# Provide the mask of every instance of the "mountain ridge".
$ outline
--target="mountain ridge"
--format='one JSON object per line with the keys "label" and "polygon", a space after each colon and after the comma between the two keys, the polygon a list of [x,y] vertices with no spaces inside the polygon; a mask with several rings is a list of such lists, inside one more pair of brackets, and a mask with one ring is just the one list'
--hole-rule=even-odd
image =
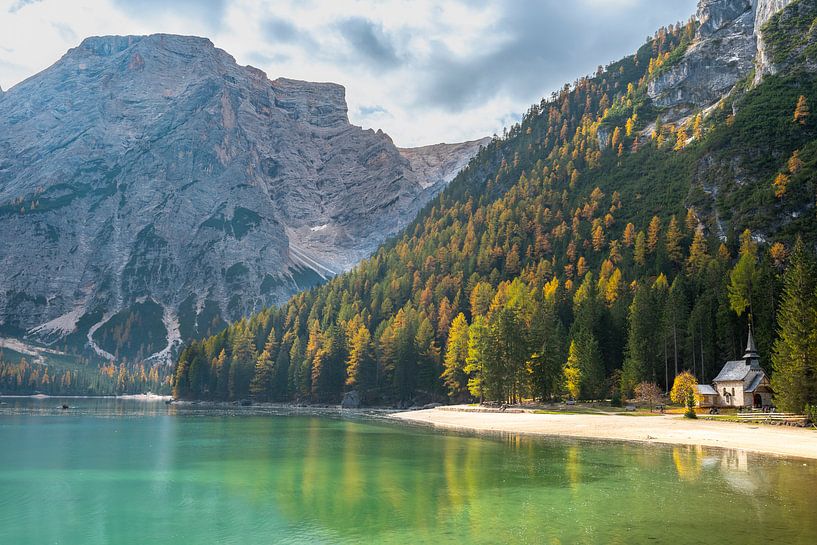
{"label": "mountain ridge", "polygon": [[[7,270],[0,299],[0,322],[7,331],[52,344],[88,345],[99,357],[135,360],[155,356],[167,361],[181,340],[214,331],[232,321],[346,270],[409,220],[453,175],[416,171],[385,133],[350,125],[343,86],[269,77],[258,68],[238,66],[234,58],[206,38],[160,34],[145,36],[88,37],[49,68],[4,92],[0,106],[0,217],[4,232],[0,261]],[[124,341],[109,322],[138,323],[153,330],[151,342]],[[447,148],[456,156],[474,154],[485,140]],[[163,335],[168,344],[155,344]]]}
{"label": "mountain ridge", "polygon": [[[644,381],[669,391],[674,376],[687,368],[703,383],[714,377],[722,362],[741,356],[750,320],[760,353],[771,354],[778,340],[776,319],[784,270],[817,244],[814,194],[817,177],[817,133],[809,106],[817,102],[817,78],[810,32],[817,22],[817,0],[797,0],[766,16],[761,33],[770,58],[786,60],[781,70],[754,83],[755,8],[773,4],[701,0],[711,28],[696,20],[659,29],[638,51],[532,105],[521,121],[485,147],[400,235],[383,244],[371,258],[323,286],[300,293],[283,306],[266,309],[216,335],[187,346],[177,362],[173,394],[180,398],[336,402],[354,390],[366,402],[406,407],[436,401],[485,399],[504,403],[533,398],[623,399]],[[715,97],[694,92],[705,74],[729,63],[735,42],[741,57]],[[682,105],[656,103],[654,82],[669,73],[663,88]],[[735,41],[720,39],[719,30],[739,28]],[[700,51],[707,51],[714,64],[701,63]]]}

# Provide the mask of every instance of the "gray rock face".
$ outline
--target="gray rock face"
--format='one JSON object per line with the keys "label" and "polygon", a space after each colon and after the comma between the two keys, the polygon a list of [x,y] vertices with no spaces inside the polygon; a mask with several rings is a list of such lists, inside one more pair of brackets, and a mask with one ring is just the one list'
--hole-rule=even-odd
{"label": "gray rock face", "polygon": [[117,344],[100,345],[112,317],[127,319],[127,310],[138,304],[161,316],[167,344],[150,351],[167,360],[181,339],[206,332],[221,319],[234,320],[350,267],[413,218],[417,211],[457,173],[452,171],[476,153],[479,143],[439,148],[439,165],[417,168],[410,158],[424,153],[398,150],[386,134],[353,126],[348,121],[344,89],[340,85],[267,78],[261,70],[237,65],[232,57],[205,39],[170,35],[90,37],[48,69],[0,95],[0,328],[51,342],[77,335],[104,357],[122,356]]}
{"label": "gray rock face", "polygon": [[481,146],[486,146],[491,140],[490,136],[483,139],[456,144],[438,144],[414,148],[403,148],[399,149],[401,155],[409,161],[412,169],[419,177],[423,188],[427,190],[438,191],[445,187],[467,164],[470,158],[474,156]]}
{"label": "gray rock face", "polygon": [[755,0],[756,4],[755,31],[757,47],[755,83],[759,83],[764,76],[777,73],[777,67],[775,67],[768,55],[767,47],[763,35],[763,26],[776,14],[791,4],[795,0]]}
{"label": "gray rock face", "polygon": [[713,104],[725,95],[752,69],[756,50],[754,31],[754,13],[751,0],[700,0],[698,11],[700,25],[696,39],[680,62],[651,81],[647,92],[655,104],[668,110],[667,121],[677,120],[690,114],[695,110]]}
{"label": "gray rock face", "polygon": [[759,32],[766,23],[777,13],[782,10],[795,1],[796,0],[754,0],[755,8],[756,30]]}
{"label": "gray rock face", "polygon": [[790,4],[793,0],[699,0],[697,16],[700,24],[695,41],[689,47],[682,60],[649,82],[648,93],[655,104],[667,110],[666,121],[676,121],[702,108],[706,108],[714,104],[731,91],[735,85],[757,67],[757,81],[771,70],[764,54],[762,35],[762,26],[775,14]]}
{"label": "gray rock face", "polygon": [[709,37],[714,35],[720,31],[727,28],[747,12],[753,10],[752,0],[700,0],[698,5],[697,16],[700,24],[699,31],[700,36],[705,37]]}

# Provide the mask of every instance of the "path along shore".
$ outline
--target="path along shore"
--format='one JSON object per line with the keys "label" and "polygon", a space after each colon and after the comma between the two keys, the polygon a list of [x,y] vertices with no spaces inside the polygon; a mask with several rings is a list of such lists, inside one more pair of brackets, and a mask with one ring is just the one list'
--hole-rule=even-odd
{"label": "path along shore", "polygon": [[597,414],[552,414],[484,412],[469,406],[450,406],[433,409],[397,413],[391,416],[406,422],[430,425],[438,428],[480,432],[494,432],[642,442],[663,444],[696,445],[742,450],[780,456],[817,459],[817,430],[804,428],[686,419],[679,415],[639,416]]}

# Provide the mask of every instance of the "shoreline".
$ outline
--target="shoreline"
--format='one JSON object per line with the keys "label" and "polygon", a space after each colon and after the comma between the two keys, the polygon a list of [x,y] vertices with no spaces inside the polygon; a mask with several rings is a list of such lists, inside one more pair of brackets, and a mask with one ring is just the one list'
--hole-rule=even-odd
{"label": "shoreline", "polygon": [[163,401],[172,400],[172,396],[168,395],[149,394],[132,394],[110,395],[60,395],[38,394],[0,394],[0,399],[119,399],[134,400],[157,401]]}
{"label": "shoreline", "polygon": [[781,457],[817,460],[817,431],[812,429],[686,419],[679,415],[644,417],[621,415],[547,414],[482,412],[461,406],[394,413],[389,417],[405,423],[416,424],[446,430],[485,433],[514,433],[533,436],[619,441],[669,445],[688,445],[740,450]]}

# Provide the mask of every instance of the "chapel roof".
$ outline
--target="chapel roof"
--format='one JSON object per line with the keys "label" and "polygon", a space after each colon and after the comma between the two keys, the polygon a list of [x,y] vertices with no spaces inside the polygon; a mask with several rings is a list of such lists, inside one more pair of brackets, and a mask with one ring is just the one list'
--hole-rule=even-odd
{"label": "chapel roof", "polygon": [[718,375],[712,382],[737,381],[743,381],[747,376],[751,370],[751,366],[747,364],[745,360],[726,361],[726,363]]}
{"label": "chapel roof", "polygon": [[718,395],[717,391],[711,386],[706,384],[702,385],[698,384],[697,387],[697,393],[700,395]]}

